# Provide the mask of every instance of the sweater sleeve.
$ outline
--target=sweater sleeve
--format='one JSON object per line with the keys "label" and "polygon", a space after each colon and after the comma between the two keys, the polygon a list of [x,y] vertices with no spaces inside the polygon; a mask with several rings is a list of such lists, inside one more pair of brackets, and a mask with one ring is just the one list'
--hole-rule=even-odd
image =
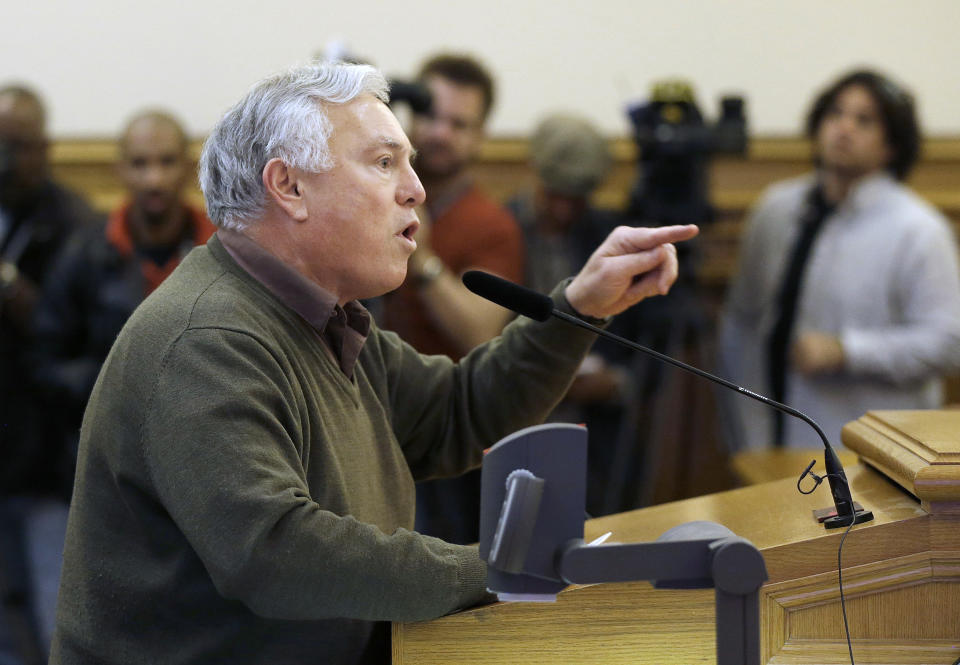
{"label": "sweater sleeve", "polygon": [[[390,393],[388,397],[395,432],[415,479],[452,476],[479,465],[483,450],[517,429],[543,422],[567,390],[580,363],[595,339],[595,335],[554,318],[541,323],[520,316],[506,327],[502,335],[475,349],[456,365],[444,357],[420,355],[394,335],[384,334],[383,351]],[[574,313],[564,295],[565,280],[552,293],[555,306],[569,313]]]}
{"label": "sweater sleeve", "polygon": [[484,596],[485,568],[474,547],[456,546],[400,528],[388,535],[375,526],[327,511],[311,498],[301,454],[310,434],[305,434],[298,401],[305,398],[291,380],[286,361],[248,333],[206,328],[186,330],[166,354],[154,385],[141,430],[140,448],[154,493],[204,565],[221,596],[240,601],[261,617],[301,620],[340,617],[374,620],[425,620],[480,601]]}

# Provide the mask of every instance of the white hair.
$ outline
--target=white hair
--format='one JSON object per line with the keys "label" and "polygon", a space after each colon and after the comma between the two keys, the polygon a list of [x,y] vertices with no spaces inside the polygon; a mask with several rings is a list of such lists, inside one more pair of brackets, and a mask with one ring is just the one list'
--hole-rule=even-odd
{"label": "white hair", "polygon": [[199,182],[204,195],[209,217],[218,227],[242,230],[261,215],[266,205],[266,194],[262,179],[263,168],[270,159],[278,158],[290,166],[313,172],[323,172],[333,166],[328,144],[332,129],[324,108],[325,104],[345,104],[363,94],[370,94],[387,104],[389,87],[383,75],[372,66],[332,62],[320,62],[295,67],[267,78],[254,85],[244,98],[228,111],[212,130],[204,145],[199,162]]}

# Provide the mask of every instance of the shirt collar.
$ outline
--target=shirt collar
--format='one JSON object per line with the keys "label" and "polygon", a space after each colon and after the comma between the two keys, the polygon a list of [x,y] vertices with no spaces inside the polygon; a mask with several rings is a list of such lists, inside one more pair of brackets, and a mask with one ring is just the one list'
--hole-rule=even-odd
{"label": "shirt collar", "polygon": [[880,194],[889,188],[894,179],[886,170],[882,170],[862,178],[853,186],[844,203],[852,209],[860,209],[873,204],[880,198]]}
{"label": "shirt collar", "polygon": [[352,301],[340,308],[335,296],[307,278],[244,234],[226,229],[219,229],[216,234],[224,248],[242,268],[271,292],[274,296],[304,319],[318,334],[331,351],[345,374],[351,377],[360,352],[370,330],[371,318],[366,309],[357,301]]}
{"label": "shirt collar", "polygon": [[885,170],[880,170],[863,177],[854,183],[844,199],[834,207],[835,212],[851,213],[876,204],[877,201],[882,199],[881,194],[889,189],[894,180],[893,176]]}

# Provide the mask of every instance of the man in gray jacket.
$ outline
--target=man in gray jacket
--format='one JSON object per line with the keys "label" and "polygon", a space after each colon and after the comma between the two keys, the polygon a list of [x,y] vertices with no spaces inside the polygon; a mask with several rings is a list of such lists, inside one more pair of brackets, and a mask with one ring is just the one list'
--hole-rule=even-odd
{"label": "man in gray jacket", "polygon": [[[806,129],[814,145],[816,173],[773,185],[754,209],[742,244],[739,271],[731,286],[722,327],[721,347],[727,376],[741,384],[786,403],[812,416],[838,446],[842,426],[871,409],[921,409],[941,406],[941,375],[960,369],[960,283],[955,239],[944,217],[902,184],[917,158],[920,138],[912,97],[892,81],[874,71],[854,71],[830,85],[813,103]],[[735,443],[751,447],[772,445],[821,447],[817,434],[805,424],[746,398],[735,398],[734,410],[742,427],[735,435]]]}
{"label": "man in gray jacket", "polygon": [[[387,106],[386,83],[380,73],[366,65],[318,64],[291,70],[262,81],[216,125],[203,151],[200,174],[209,214],[220,230],[204,247],[196,249],[132,316],[110,353],[90,400],[83,424],[52,663],[347,663],[388,661],[386,621],[428,619],[485,600],[485,568],[475,546],[454,545],[413,532],[414,480],[463,472],[479,464],[483,449],[516,429],[542,420],[562,395],[592,338],[580,330],[522,320],[457,364],[441,356],[421,356],[392,333],[380,330],[357,301],[395,289],[404,279],[418,224],[414,209],[424,201],[424,191],[411,166],[412,146]],[[665,292],[677,276],[674,242],[694,236],[696,227],[616,230],[579,275],[553,292],[555,306],[591,319],[605,319],[649,295]]]}

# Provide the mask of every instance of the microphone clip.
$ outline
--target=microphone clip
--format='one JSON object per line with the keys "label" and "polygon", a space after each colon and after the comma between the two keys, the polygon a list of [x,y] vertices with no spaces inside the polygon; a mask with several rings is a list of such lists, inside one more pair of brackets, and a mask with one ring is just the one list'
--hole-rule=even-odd
{"label": "microphone clip", "polygon": [[[817,463],[815,458],[808,465],[797,480],[797,488],[800,493],[806,495],[813,493],[827,477],[827,475],[821,476],[812,471],[813,466]],[[808,476],[813,477],[814,484],[809,490],[805,491],[801,486],[802,481]]]}
{"label": "microphone clip", "polygon": [[[821,476],[812,471],[812,467],[816,464],[816,460],[812,460],[799,477],[797,483],[797,488],[800,493],[805,495],[812,494],[820,485],[823,481],[829,478],[833,478],[842,479],[845,483],[845,478],[837,474],[827,473]],[[802,481],[809,475],[813,480],[813,486],[808,490],[804,491],[801,486]]]}

